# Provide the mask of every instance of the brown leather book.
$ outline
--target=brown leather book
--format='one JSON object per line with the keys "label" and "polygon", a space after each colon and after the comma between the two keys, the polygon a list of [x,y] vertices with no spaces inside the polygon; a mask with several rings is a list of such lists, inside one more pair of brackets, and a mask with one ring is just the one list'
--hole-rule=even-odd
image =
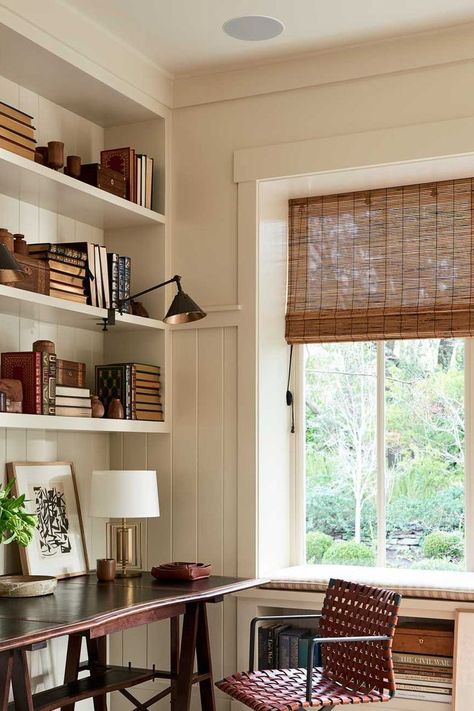
{"label": "brown leather book", "polygon": [[42,397],[41,356],[41,352],[7,352],[1,354],[1,378],[20,380],[23,388],[23,413],[32,414],[42,414]]}
{"label": "brown leather book", "polygon": [[137,420],[160,421],[164,421],[164,417],[162,412],[150,412],[137,409],[135,419]]}
{"label": "brown leather book", "polygon": [[35,131],[34,127],[21,122],[17,120],[4,115],[0,111],[0,127],[4,128],[19,134],[27,138],[34,139]]}
{"label": "brown leather book", "polygon": [[87,297],[84,295],[74,294],[66,292],[56,289],[51,289],[50,287],[50,291],[49,295],[53,297],[85,304],[87,303]]}
{"label": "brown leather book", "polygon": [[131,202],[137,202],[136,191],[136,162],[134,149],[127,147],[111,149],[101,151],[101,165],[121,173],[126,178],[127,197]]}
{"label": "brown leather book", "polygon": [[77,294],[85,297],[83,285],[77,286],[72,284],[64,283],[60,281],[55,281],[54,276],[55,273],[50,273],[50,289],[54,289],[66,292],[72,294]]}
{"label": "brown leather book", "polygon": [[50,273],[50,278],[52,282],[60,282],[64,284],[68,284],[73,285],[77,287],[83,287],[83,276],[76,276],[72,274],[66,272],[51,270]]}
{"label": "brown leather book", "polygon": [[20,134],[0,126],[0,137],[14,142],[21,145],[34,151],[36,144],[36,140],[25,137]]}
{"label": "brown leather book", "polygon": [[0,147],[27,159],[34,160],[35,153],[34,149],[30,149],[10,140],[0,137]]}
{"label": "brown leather book", "polygon": [[20,110],[5,103],[0,101],[0,113],[30,126],[32,125],[32,117],[24,112],[20,111]]}

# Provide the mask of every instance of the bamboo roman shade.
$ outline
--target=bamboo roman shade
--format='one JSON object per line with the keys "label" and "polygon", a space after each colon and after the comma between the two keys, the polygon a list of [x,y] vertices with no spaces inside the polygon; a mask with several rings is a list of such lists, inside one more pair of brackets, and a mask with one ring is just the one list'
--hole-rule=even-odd
{"label": "bamboo roman shade", "polygon": [[286,324],[286,339],[290,343],[461,336],[474,335],[473,210],[473,178],[292,200],[289,204],[289,267]]}

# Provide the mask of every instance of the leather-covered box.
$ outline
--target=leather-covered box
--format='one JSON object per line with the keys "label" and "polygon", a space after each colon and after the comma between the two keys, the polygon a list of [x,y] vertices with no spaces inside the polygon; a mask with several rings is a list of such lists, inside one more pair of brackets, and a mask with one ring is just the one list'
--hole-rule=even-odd
{"label": "leather-covered box", "polygon": [[120,172],[103,166],[99,163],[81,164],[81,172],[80,179],[84,182],[106,191],[115,195],[126,199],[127,195],[126,179]]}
{"label": "leather-covered box", "polygon": [[16,253],[13,255],[27,276],[24,278],[9,285],[16,288],[42,294],[49,295],[50,273],[49,267],[45,261],[33,258],[22,254]]}
{"label": "leather-covered box", "polygon": [[86,364],[84,363],[74,361],[70,361],[57,358],[56,384],[59,385],[73,387],[85,387],[86,369]]}

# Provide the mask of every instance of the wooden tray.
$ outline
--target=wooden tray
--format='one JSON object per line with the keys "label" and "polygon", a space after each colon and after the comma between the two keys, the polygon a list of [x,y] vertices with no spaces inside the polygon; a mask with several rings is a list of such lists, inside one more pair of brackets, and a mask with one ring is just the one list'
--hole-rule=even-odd
{"label": "wooden tray", "polygon": [[57,585],[57,578],[49,576],[33,576],[8,575],[4,576],[0,576],[0,597],[30,597],[47,595],[53,593]]}

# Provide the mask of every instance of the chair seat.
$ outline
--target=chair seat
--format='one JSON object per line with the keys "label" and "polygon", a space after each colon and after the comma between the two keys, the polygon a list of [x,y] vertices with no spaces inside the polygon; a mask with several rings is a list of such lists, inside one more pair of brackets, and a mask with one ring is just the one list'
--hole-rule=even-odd
{"label": "chair seat", "polygon": [[387,702],[391,697],[387,694],[383,694],[373,690],[367,693],[350,690],[325,677],[319,670],[314,669],[313,682],[313,692],[311,704],[306,701],[306,669],[287,669],[283,670],[267,670],[251,672],[243,672],[227,677],[216,684],[218,688],[255,711],[296,711],[303,708],[333,705],[378,702]]}

